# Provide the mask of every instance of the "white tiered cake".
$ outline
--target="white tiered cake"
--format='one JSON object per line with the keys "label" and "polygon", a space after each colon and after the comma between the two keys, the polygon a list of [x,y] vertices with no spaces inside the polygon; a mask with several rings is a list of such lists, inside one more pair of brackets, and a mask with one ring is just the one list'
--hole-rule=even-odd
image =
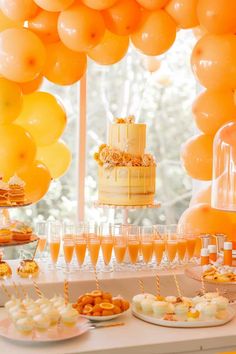
{"label": "white tiered cake", "polygon": [[94,156],[99,165],[98,178],[98,183],[99,203],[105,204],[130,206],[145,205],[153,204],[155,191],[155,177],[156,165],[153,156],[149,154],[145,154],[146,138],[146,125],[134,123],[134,117],[129,117],[125,119],[116,119],[116,122],[110,125],[108,136],[108,145],[104,144],[100,146],[99,151]]}

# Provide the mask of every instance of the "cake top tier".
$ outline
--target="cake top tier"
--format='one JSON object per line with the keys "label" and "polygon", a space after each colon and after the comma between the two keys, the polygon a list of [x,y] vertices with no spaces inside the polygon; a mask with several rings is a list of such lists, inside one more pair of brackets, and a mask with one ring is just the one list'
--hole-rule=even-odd
{"label": "cake top tier", "polygon": [[126,118],[116,118],[114,123],[110,125],[108,135],[108,145],[112,147],[131,154],[136,155],[142,156],[145,152],[146,142],[146,124],[134,123],[134,116],[130,116]]}

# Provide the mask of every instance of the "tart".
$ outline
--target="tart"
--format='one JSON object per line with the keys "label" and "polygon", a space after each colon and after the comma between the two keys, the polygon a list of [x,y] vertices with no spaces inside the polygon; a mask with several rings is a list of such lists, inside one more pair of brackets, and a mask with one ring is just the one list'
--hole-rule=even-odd
{"label": "tart", "polygon": [[8,180],[9,190],[9,199],[12,205],[24,205],[25,203],[25,182],[20,178],[16,175],[15,175]]}
{"label": "tart", "polygon": [[33,260],[26,259],[28,260],[23,260],[21,261],[19,266],[17,269],[17,273],[20,277],[24,278],[35,277],[38,275],[39,271],[39,267],[37,263]]}
{"label": "tart", "polygon": [[9,185],[1,180],[0,181],[0,206],[8,206],[10,205],[9,196]]}
{"label": "tart", "polygon": [[0,231],[0,243],[7,243],[11,242],[12,238],[12,232],[7,228],[1,228]]}
{"label": "tart", "polygon": [[32,235],[32,228],[22,222],[16,221],[12,223],[10,227],[12,234],[12,236],[13,240],[18,241],[29,241]]}

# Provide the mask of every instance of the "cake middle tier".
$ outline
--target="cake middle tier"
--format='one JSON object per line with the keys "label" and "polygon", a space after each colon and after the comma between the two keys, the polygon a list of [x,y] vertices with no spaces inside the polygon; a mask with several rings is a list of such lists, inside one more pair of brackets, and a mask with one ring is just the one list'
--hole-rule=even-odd
{"label": "cake middle tier", "polygon": [[137,124],[133,123],[129,124],[122,124],[116,123],[118,124],[111,124],[109,128],[108,139],[108,145],[110,146],[129,153],[135,155],[143,155],[145,151],[146,143],[146,124]]}
{"label": "cake middle tier", "polygon": [[132,206],[153,204],[155,192],[155,175],[156,167],[154,166],[145,167],[141,166],[123,167],[123,166],[106,169],[100,165],[99,169],[98,188],[98,198],[100,203],[114,205],[124,205]]}

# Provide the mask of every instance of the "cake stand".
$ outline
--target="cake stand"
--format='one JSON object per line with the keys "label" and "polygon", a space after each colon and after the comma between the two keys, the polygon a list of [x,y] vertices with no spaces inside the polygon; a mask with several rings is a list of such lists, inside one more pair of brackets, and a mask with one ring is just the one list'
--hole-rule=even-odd
{"label": "cake stand", "polygon": [[128,224],[128,215],[129,211],[133,211],[139,209],[157,209],[161,207],[161,202],[154,202],[153,204],[145,205],[139,205],[131,206],[123,205],[125,206],[120,205],[106,204],[100,203],[99,201],[95,201],[93,205],[95,208],[110,209],[118,210],[122,210],[123,216],[123,224]]}

